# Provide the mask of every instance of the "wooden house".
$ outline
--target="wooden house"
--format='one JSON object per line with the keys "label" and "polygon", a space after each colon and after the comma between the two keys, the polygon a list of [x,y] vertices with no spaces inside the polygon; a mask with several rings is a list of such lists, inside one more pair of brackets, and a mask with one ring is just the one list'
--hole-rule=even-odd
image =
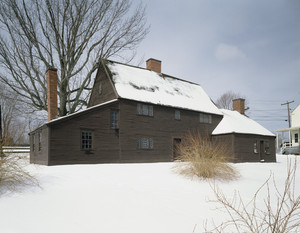
{"label": "wooden house", "polygon": [[275,139],[275,135],[271,132],[253,120],[248,117],[244,115],[245,105],[245,99],[237,99],[233,101],[233,111],[224,109],[221,110],[224,116],[222,120],[212,133],[212,140],[227,144],[227,146],[233,162],[276,162]]}
{"label": "wooden house", "polygon": [[[147,62],[147,69],[127,65],[102,59],[97,73],[87,109],[67,116],[54,119],[57,105],[51,106],[55,109],[48,110],[50,121],[41,127],[30,133],[31,145],[30,161],[33,163],[49,165],[68,164],[126,162],[148,162],[173,161],[175,154],[175,147],[189,130],[198,130],[206,134],[210,135],[223,117],[222,113],[214,104],[200,85],[172,77],[161,72],[161,62],[150,58]],[[55,79],[56,69],[49,69],[46,77]]]}
{"label": "wooden house", "polygon": [[[283,154],[300,154],[300,143],[299,139],[300,131],[300,105],[298,105],[294,110],[291,115],[292,115],[291,127],[290,128],[280,129],[276,130],[277,138],[277,149]],[[287,134],[288,141],[285,141],[285,134]],[[281,137],[278,136],[280,135]]]}
{"label": "wooden house", "polygon": [[[137,162],[158,162],[173,161],[176,157],[176,148],[188,131],[198,131],[204,135],[211,135],[223,118],[224,113],[216,107],[200,85],[180,79],[161,73],[161,61],[154,59],[149,59],[146,63],[146,68],[141,68],[107,60],[101,60],[95,79],[87,109],[79,112],[55,119],[57,112],[57,91],[55,90],[57,77],[55,68],[47,70],[48,90],[48,106],[49,122],[30,133],[30,142],[31,146],[30,157],[31,163],[50,165],[73,164],[110,163]],[[249,159],[254,162],[260,159]]]}

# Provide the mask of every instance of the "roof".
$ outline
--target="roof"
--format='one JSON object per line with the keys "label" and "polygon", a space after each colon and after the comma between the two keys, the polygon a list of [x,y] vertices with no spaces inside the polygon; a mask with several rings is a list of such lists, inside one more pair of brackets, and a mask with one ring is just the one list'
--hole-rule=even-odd
{"label": "roof", "polygon": [[275,136],[273,133],[266,129],[258,123],[255,121],[243,115],[236,111],[227,110],[225,109],[221,109],[221,110],[224,115],[223,119],[221,121],[212,133],[212,135],[216,135],[232,133],[251,134],[269,136]]}
{"label": "roof", "polygon": [[161,105],[209,113],[214,114],[222,115],[222,113],[216,106],[205,92],[201,86],[197,84],[152,71],[143,68],[131,66],[111,61],[107,61],[106,65],[110,72],[112,80],[118,95],[121,98],[144,102]]}

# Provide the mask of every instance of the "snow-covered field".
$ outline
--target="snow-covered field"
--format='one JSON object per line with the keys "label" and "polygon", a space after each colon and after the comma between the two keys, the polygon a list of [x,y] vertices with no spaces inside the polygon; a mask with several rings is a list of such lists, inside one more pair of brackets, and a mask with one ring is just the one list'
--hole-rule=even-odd
{"label": "snow-covered field", "polygon": [[[1,195],[0,200],[0,233],[138,233],[182,233],[203,232],[203,225],[206,220],[219,222],[226,217],[221,211],[215,210],[216,204],[207,200],[214,200],[214,195],[207,181],[192,180],[176,174],[172,169],[174,163],[150,163],[146,164],[111,164],[54,166],[50,167],[33,165],[29,165],[28,169],[37,175],[41,187],[27,188],[20,193]],[[277,163],[251,163],[233,164],[241,172],[241,178],[235,181],[227,182],[217,182],[218,186],[230,197],[235,190],[239,191],[245,201],[250,200],[254,193],[273,172],[278,186],[283,186],[287,168],[287,156],[277,155]],[[300,173],[300,159],[297,159],[298,170],[296,175],[299,183]],[[296,193],[300,194],[300,185],[296,185]]]}

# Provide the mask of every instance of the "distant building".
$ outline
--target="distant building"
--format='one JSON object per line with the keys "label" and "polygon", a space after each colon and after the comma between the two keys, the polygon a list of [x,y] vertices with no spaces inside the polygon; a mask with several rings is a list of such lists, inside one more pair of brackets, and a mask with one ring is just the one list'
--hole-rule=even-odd
{"label": "distant building", "polygon": [[[283,154],[300,154],[300,145],[299,141],[300,129],[300,106],[299,104],[293,112],[292,111],[291,117],[292,119],[291,128],[280,129],[276,130],[277,145],[277,149]],[[285,134],[288,134],[288,139],[287,143],[284,139],[285,137]]]}
{"label": "distant building", "polygon": [[[212,136],[213,132],[226,116],[223,111],[218,109],[200,85],[180,79],[161,73],[161,61],[154,59],[149,59],[146,63],[146,69],[107,60],[101,60],[94,83],[87,109],[73,114],[55,119],[57,111],[56,69],[47,70],[48,86],[48,106],[49,122],[30,133],[30,162],[47,165],[97,163],[149,162],[156,162],[173,161],[177,157],[176,148],[186,134],[190,131],[198,131],[203,135]],[[257,143],[255,148],[253,134],[245,131],[243,135],[247,137],[247,143],[242,139],[238,132],[228,132],[234,135],[235,145],[241,144],[240,148],[250,147],[253,153],[253,157],[249,154],[234,149],[232,156],[238,156],[238,161],[261,161],[263,156],[268,161],[276,161],[274,136],[257,137]],[[259,147],[264,147],[268,156],[259,155],[264,151]],[[256,147],[258,153],[254,152]],[[256,135],[260,134],[259,130]]]}

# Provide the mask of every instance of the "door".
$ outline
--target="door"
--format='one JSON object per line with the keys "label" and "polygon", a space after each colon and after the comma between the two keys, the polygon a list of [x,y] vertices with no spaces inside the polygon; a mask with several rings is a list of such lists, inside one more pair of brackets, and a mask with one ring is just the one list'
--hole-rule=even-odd
{"label": "door", "polygon": [[260,141],[260,154],[259,152],[260,157],[260,161],[264,161],[265,157],[264,154],[265,156],[264,145],[264,141]]}
{"label": "door", "polygon": [[178,158],[180,154],[178,152],[178,148],[181,142],[181,139],[179,138],[174,138],[173,141],[173,160],[179,159]]}

